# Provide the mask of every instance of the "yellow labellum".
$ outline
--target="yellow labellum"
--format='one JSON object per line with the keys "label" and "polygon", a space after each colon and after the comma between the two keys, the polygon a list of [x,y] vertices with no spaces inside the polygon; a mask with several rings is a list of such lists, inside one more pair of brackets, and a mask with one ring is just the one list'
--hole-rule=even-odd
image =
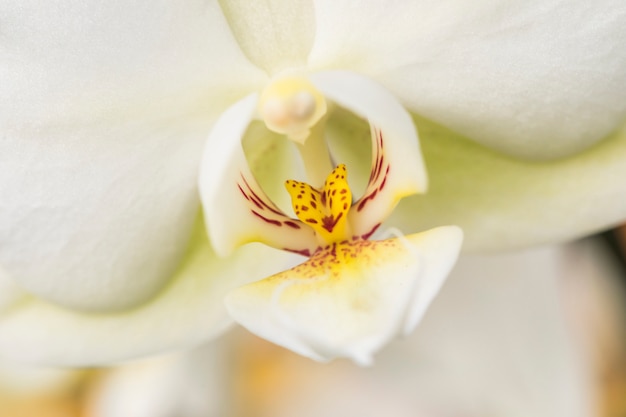
{"label": "yellow labellum", "polygon": [[291,197],[293,210],[298,218],[303,222],[313,228],[326,245],[351,238],[347,217],[352,203],[352,194],[347,181],[347,170],[345,165],[341,164],[332,171],[326,179],[323,189],[319,190],[305,183],[292,180],[286,181],[285,186]]}

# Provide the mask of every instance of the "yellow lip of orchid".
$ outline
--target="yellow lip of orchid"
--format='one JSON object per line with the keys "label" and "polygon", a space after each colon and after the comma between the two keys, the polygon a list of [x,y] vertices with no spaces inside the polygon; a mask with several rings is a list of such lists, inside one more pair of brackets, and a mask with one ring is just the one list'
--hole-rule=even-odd
{"label": "yellow lip of orchid", "polygon": [[293,209],[297,217],[304,223],[314,229],[322,245],[326,245],[351,238],[348,217],[349,210],[352,204],[352,194],[347,179],[347,170],[345,165],[341,164],[328,175],[322,190],[318,190],[308,184],[292,180],[288,180],[285,185],[288,192],[291,196]]}
{"label": "yellow lip of orchid", "polygon": [[[456,260],[462,239],[461,230],[453,226],[442,227],[423,233],[378,241],[370,239],[402,197],[426,190],[426,179],[415,129],[409,115],[391,95],[374,83],[355,74],[343,72],[316,73],[305,79],[280,79],[265,89],[261,96],[251,95],[232,106],[214,126],[209,142],[221,145],[208,148],[203,162],[200,185],[208,230],[217,253],[228,254],[235,246],[254,241],[309,257],[306,261],[291,269],[235,290],[226,299],[227,310],[234,319],[254,333],[311,358],[324,361],[337,357],[348,357],[361,364],[371,364],[373,353],[395,336],[412,330],[439,289]],[[291,198],[295,219],[286,213],[265,193],[248,165],[241,143],[250,121],[259,115],[269,129],[282,133],[297,146],[311,184],[288,179],[284,185]],[[367,184],[362,195],[355,199],[348,181],[348,167],[343,163],[332,169],[332,156],[324,135],[327,115],[326,99],[367,120],[370,124],[372,153]],[[290,107],[301,94],[311,95],[303,101],[310,107],[295,117]],[[209,173],[217,170],[228,173],[219,180]]]}

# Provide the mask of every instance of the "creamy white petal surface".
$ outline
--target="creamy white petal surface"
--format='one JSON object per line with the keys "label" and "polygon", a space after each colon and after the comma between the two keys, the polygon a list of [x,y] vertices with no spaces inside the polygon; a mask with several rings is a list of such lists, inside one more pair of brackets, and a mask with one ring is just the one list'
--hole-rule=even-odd
{"label": "creamy white petal surface", "polygon": [[[229,255],[237,246],[254,241],[262,242],[277,248],[298,251],[317,245],[315,236],[311,230],[300,227],[271,201],[259,185],[252,173],[245,155],[242,142],[246,130],[251,122],[257,106],[258,95],[253,94],[236,103],[225,111],[213,127],[203,154],[199,180],[199,188],[209,236],[213,247],[220,256]],[[280,163],[274,168],[279,171],[289,165]]]}
{"label": "creamy white petal surface", "polygon": [[233,321],[228,316],[223,305],[224,295],[235,287],[273,274],[289,266],[290,258],[287,254],[261,245],[251,245],[239,250],[229,258],[219,258],[213,254],[202,226],[198,222],[190,248],[180,268],[166,287],[150,301],[127,311],[105,314],[82,313],[47,303],[35,297],[22,300],[5,312],[0,322],[0,354],[17,360],[35,363],[78,366],[100,364],[111,364],[119,361],[200,344],[222,332]]}
{"label": "creamy white petal surface", "polygon": [[349,68],[371,76],[391,90],[412,110],[458,131],[485,145],[517,156],[542,159],[572,154],[600,140],[618,126],[626,115],[626,24],[626,4],[621,0],[583,1],[502,1],[486,0],[469,2],[454,0],[431,2],[374,0],[366,3],[351,0],[323,0],[315,2],[316,22],[315,42],[308,60],[312,69]]}
{"label": "creamy white petal surface", "polygon": [[[427,173],[419,146],[418,136],[410,116],[393,95],[379,85],[364,77],[348,71],[330,71],[315,74],[311,77],[312,81],[329,99],[368,122],[371,136],[371,144],[364,144],[372,148],[372,156],[369,161],[360,161],[360,163],[370,162],[368,173],[362,176],[370,179],[362,196],[358,196],[349,214],[349,220],[356,235],[367,233],[391,212],[402,198],[417,193],[426,193],[428,185]],[[352,147],[362,146],[357,137],[345,136],[344,141],[356,140]]]}
{"label": "creamy white petal surface", "polygon": [[271,74],[289,68],[305,67],[308,54],[312,46],[315,35],[315,23],[314,2],[309,0],[288,1],[280,0],[265,0],[259,1],[237,0],[219,0],[220,5],[239,45],[250,61]]}
{"label": "creamy white petal surface", "polygon": [[274,382],[276,401],[267,401],[266,415],[277,417],[341,417],[345,416],[378,417],[384,415],[403,417],[483,417],[487,416],[510,417],[595,417],[594,390],[588,358],[581,354],[580,347],[562,304],[561,279],[575,278],[562,275],[564,266],[561,249],[552,247],[514,254],[461,258],[415,333],[405,339],[394,342],[376,357],[376,366],[370,369],[359,368],[349,363],[340,361],[322,366],[285,353],[268,366],[278,377],[265,380]]}
{"label": "creamy white petal surface", "polygon": [[448,226],[427,231],[419,234],[381,241],[362,241],[325,249],[311,257],[308,261],[289,270],[260,281],[238,288],[227,296],[226,305],[234,320],[261,337],[318,361],[327,361],[344,356],[362,365],[372,364],[372,355],[395,337],[412,331],[439,290],[457,258],[462,239],[462,232],[456,227]]}
{"label": "creamy white petal surface", "polygon": [[7,2],[0,6],[2,34],[0,54],[0,172],[0,263],[20,286],[42,298],[77,309],[113,310],[131,306],[153,295],[172,275],[186,246],[198,206],[195,182],[199,155],[212,119],[227,103],[263,79],[261,72],[249,65],[232,38],[218,6],[213,3],[158,4],[137,1],[125,3],[48,3],[42,8],[38,2]]}
{"label": "creamy white petal surface", "polygon": [[413,196],[403,200],[387,222],[406,232],[419,231],[442,224],[456,224],[465,231],[464,249],[472,251],[490,251],[524,247],[544,243],[563,241],[595,232],[624,221],[626,209],[626,127],[586,152],[564,159],[547,163],[520,161],[503,156],[480,146],[431,123],[417,121],[430,180],[429,194]]}

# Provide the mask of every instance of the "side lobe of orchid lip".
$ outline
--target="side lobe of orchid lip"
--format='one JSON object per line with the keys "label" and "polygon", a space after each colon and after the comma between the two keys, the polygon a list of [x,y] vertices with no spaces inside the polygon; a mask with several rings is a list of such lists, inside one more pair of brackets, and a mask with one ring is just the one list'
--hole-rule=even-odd
{"label": "side lobe of orchid lip", "polygon": [[371,364],[373,354],[395,336],[412,331],[439,290],[457,258],[462,243],[462,231],[454,226],[445,226],[417,234],[378,241],[361,240],[336,244],[318,252],[305,262],[289,270],[232,291],[226,298],[226,306],[231,316],[239,323],[255,334],[310,358],[320,361],[327,361],[340,357],[347,357],[362,365]]}
{"label": "side lobe of orchid lip", "polygon": [[[241,245],[255,240],[277,248],[309,255],[317,249],[318,244],[314,234],[298,221],[291,218],[270,200],[252,173],[245,156],[241,143],[248,127],[255,117],[259,95],[251,94],[233,105],[222,114],[215,124],[208,138],[203,157],[199,179],[199,188],[209,235],[213,246],[218,254],[227,255]],[[372,161],[362,161],[369,165],[372,173],[382,169],[388,171],[383,174],[374,176],[379,182],[371,181],[364,200],[368,200],[364,207],[354,207],[351,217],[352,226],[367,233],[375,229],[382,219],[389,215],[402,197],[426,190],[428,181],[419,145],[419,139],[410,115],[392,95],[378,84],[363,76],[347,71],[327,71],[311,75],[311,82],[329,99],[369,122],[372,130],[371,145],[374,152]]]}

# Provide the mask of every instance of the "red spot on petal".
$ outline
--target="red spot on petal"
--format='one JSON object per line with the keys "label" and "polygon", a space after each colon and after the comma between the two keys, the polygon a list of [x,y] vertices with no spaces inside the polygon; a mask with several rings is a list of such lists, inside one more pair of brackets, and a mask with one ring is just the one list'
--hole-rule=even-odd
{"label": "red spot on petal", "polygon": [[282,223],[289,227],[296,229],[300,229],[301,228],[300,225],[293,221],[286,221]]}
{"label": "red spot on petal", "polygon": [[282,223],[279,221],[272,219],[267,218],[265,217],[253,210],[250,211],[258,218],[269,224],[271,224],[280,227],[282,226]]}

